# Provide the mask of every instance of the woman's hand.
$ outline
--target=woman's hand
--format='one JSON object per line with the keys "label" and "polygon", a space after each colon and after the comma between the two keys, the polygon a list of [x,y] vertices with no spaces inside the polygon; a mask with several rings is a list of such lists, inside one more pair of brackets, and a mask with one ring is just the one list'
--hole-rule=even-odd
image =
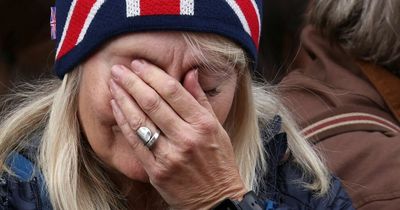
{"label": "woman's hand", "polygon": [[[135,155],[146,171],[151,183],[170,206],[174,209],[209,209],[221,200],[227,197],[239,199],[247,192],[240,176],[234,158],[233,149],[228,135],[215,116],[206,96],[199,83],[197,70],[190,70],[184,78],[183,85],[159,68],[143,60],[134,60],[131,65],[131,70],[123,66],[113,66],[112,71],[113,79],[109,82],[113,98],[111,103],[116,120],[124,135],[132,147]],[[135,131],[142,126],[148,127],[154,132],[156,128],[160,129],[161,135],[150,151],[138,138]]]}

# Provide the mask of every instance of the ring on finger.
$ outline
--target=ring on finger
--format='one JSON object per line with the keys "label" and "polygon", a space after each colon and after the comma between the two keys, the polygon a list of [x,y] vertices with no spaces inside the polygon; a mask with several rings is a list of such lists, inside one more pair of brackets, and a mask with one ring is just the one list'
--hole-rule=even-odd
{"label": "ring on finger", "polygon": [[137,131],[137,133],[138,137],[142,140],[143,144],[150,149],[158,139],[160,135],[160,133],[157,129],[157,131],[153,133],[148,127],[140,127]]}

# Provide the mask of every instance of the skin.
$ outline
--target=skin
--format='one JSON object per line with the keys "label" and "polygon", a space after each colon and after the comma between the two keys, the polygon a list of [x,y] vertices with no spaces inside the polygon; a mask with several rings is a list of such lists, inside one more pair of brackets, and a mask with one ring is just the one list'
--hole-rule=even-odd
{"label": "skin", "polygon": [[[95,154],[108,166],[110,175],[130,202],[130,208],[141,209],[147,208],[152,209],[164,208],[156,200],[161,200],[174,209],[208,209],[227,196],[239,200],[246,192],[234,159],[233,149],[228,135],[222,126],[228,115],[235,93],[237,78],[235,70],[229,68],[212,73],[208,70],[202,68],[180,34],[175,32],[152,32],[125,35],[112,41],[92,56],[84,63],[79,98],[79,118],[86,137]],[[137,137],[136,130],[142,126],[149,127],[153,132],[158,128],[162,134],[150,151]]]}

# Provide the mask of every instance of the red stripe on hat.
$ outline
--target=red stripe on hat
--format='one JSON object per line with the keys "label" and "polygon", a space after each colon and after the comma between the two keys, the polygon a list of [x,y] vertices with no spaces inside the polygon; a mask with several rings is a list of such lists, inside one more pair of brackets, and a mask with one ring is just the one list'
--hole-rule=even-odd
{"label": "red stripe on hat", "polygon": [[95,0],[77,0],[74,10],[71,16],[70,23],[67,29],[64,41],[62,44],[61,48],[57,56],[57,60],[58,59],[62,57],[72,49],[74,48],[76,44],[85,22],[91,9],[95,3],[97,1]]}
{"label": "red stripe on hat", "polygon": [[259,40],[260,28],[259,22],[256,10],[251,2],[251,0],[236,0],[236,1],[243,13],[247,21],[251,32],[251,36],[254,42],[258,49],[259,44]]}
{"label": "red stripe on hat", "polygon": [[180,0],[141,0],[140,3],[140,11],[142,16],[151,15],[179,15],[180,13]]}

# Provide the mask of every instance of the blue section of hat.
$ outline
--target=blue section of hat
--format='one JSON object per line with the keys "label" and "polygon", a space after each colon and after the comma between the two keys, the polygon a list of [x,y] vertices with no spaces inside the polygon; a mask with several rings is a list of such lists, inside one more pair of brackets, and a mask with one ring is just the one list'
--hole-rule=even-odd
{"label": "blue section of hat", "polygon": [[[106,0],[96,15],[89,27],[83,40],[70,51],[55,62],[55,72],[61,78],[98,49],[103,44],[118,35],[128,33],[146,31],[185,31],[214,33],[229,38],[244,48],[247,52],[252,61],[256,62],[257,54],[257,49],[251,37],[243,28],[242,24],[232,8],[227,4],[225,0],[199,0],[195,1],[194,16],[184,15],[165,15],[143,16],[127,17],[126,4],[126,0]],[[57,46],[59,45],[72,1],[73,0],[58,0],[56,4],[57,10]],[[261,8],[261,1],[256,0],[258,8]]]}

